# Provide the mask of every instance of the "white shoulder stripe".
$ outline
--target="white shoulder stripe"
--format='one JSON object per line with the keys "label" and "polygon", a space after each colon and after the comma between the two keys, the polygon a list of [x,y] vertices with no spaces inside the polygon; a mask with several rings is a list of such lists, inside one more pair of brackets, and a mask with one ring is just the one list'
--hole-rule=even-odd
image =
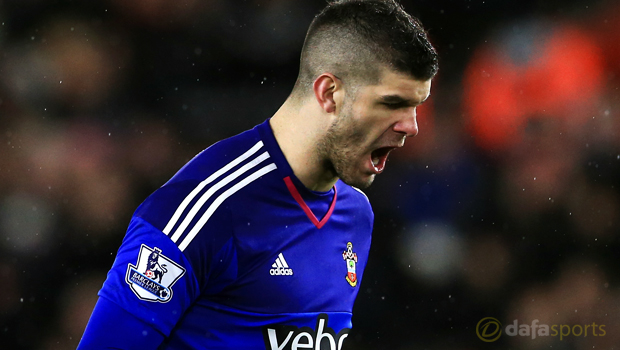
{"label": "white shoulder stripe", "polygon": [[215,184],[206,191],[194,205],[177,229],[171,238],[172,241],[176,243],[180,237],[208,199],[216,192],[223,187],[252,168],[259,164],[269,157],[269,152],[264,152],[259,156],[246,164],[237,170]]}
{"label": "white shoulder stripe", "polygon": [[218,207],[229,197],[247,185],[265,174],[269,173],[277,168],[275,164],[272,163],[258,170],[233,186],[220,195],[217,199],[215,199],[200,219],[185,238],[179,246],[180,251],[184,251],[191,242],[206,223]]}
{"label": "white shoulder stripe", "polygon": [[163,231],[166,235],[170,234],[173,227],[174,227],[184,211],[189,204],[194,198],[205,186],[213,181],[232,168],[248,158],[258,151],[263,146],[263,142],[259,141],[251,148],[228,164],[211,175],[197,186],[183,201],[179,206],[166,226]]}

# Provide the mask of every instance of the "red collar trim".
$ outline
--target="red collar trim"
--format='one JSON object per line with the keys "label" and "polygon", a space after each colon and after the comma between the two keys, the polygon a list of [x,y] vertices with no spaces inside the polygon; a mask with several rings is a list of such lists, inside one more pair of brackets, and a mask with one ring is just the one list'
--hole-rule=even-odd
{"label": "red collar trim", "polygon": [[337,197],[337,190],[335,185],[334,188],[334,195],[328,211],[320,222],[305,202],[290,178],[290,176],[284,177],[284,181],[290,193],[300,206],[314,225],[319,229],[323,227],[330,217],[334,209]]}

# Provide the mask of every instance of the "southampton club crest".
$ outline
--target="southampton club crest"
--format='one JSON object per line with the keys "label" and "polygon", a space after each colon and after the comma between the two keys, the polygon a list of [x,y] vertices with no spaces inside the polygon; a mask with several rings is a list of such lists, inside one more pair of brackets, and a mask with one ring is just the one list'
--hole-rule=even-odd
{"label": "southampton club crest", "polygon": [[151,248],[142,243],[136,265],[128,264],[126,276],[126,281],[136,296],[142,300],[150,301],[167,302],[172,298],[172,286],[185,272],[184,268],[162,254],[162,250],[156,247]]}
{"label": "southampton club crest", "polygon": [[357,260],[357,254],[352,251],[353,246],[351,242],[347,242],[347,250],[343,252],[343,258],[346,262],[347,266],[347,274],[346,279],[349,284],[353,287],[355,287],[357,283],[356,266]]}

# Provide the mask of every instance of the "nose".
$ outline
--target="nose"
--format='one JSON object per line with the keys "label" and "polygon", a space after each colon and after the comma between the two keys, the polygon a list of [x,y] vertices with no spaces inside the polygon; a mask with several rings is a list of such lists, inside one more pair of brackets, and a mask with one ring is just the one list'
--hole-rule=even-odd
{"label": "nose", "polygon": [[416,109],[414,106],[411,111],[407,111],[401,119],[394,125],[393,129],[395,132],[404,133],[408,137],[412,137],[418,135],[417,114]]}

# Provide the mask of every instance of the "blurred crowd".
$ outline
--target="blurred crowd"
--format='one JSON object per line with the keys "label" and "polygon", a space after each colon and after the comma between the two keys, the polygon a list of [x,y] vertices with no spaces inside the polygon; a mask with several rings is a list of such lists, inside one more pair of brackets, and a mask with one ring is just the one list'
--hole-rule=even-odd
{"label": "blurred crowd", "polygon": [[[620,7],[612,1],[510,1],[490,4],[483,1],[401,1],[406,10],[421,18],[440,54],[440,72],[434,81],[431,99],[418,109],[420,134],[392,155],[386,170],[367,191],[376,217],[371,254],[355,307],[354,324],[346,349],[614,349],[620,340],[620,133]],[[135,0],[51,1],[37,0],[5,0],[0,3],[0,286],[0,349],[75,349],[133,211],[143,200],[195,154],[216,141],[247,129],[272,116],[291,90],[297,73],[299,51],[312,16],[324,6],[324,1],[258,0]],[[504,335],[494,343],[485,343],[476,335],[476,324],[485,317],[494,317],[505,326],[517,320],[521,324],[605,325],[605,336],[529,337]]]}

